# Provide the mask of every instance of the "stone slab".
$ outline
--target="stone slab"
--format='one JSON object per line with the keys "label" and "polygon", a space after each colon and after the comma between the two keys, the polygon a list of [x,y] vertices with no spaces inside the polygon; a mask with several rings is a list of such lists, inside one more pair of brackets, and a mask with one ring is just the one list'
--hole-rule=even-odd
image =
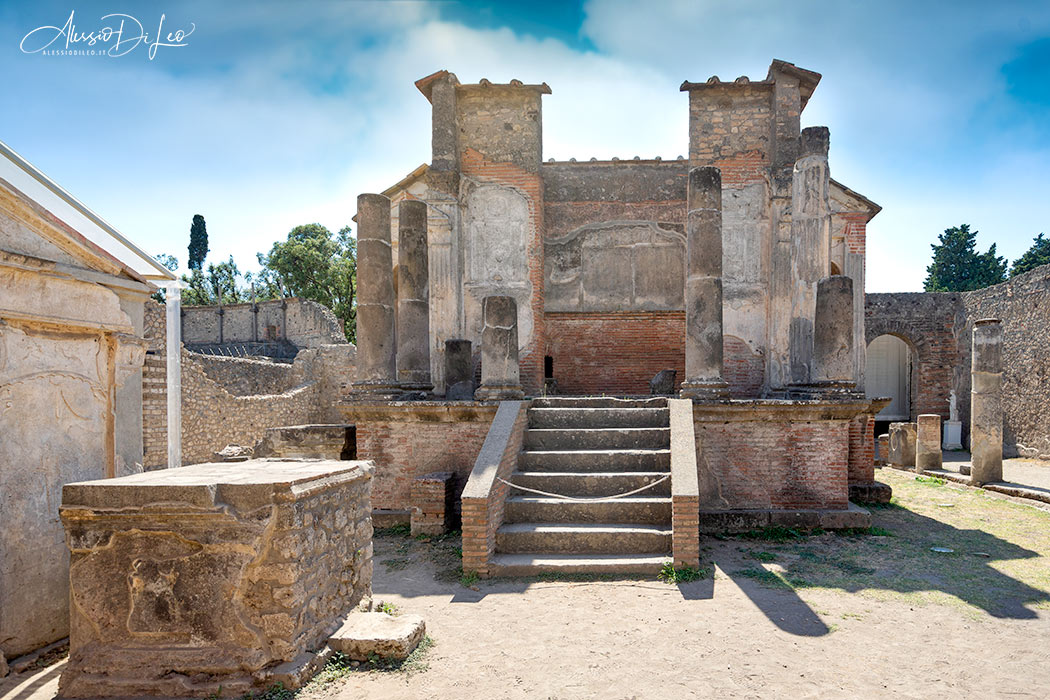
{"label": "stone slab", "polygon": [[373,655],[385,659],[404,660],[417,646],[425,634],[425,622],[421,616],[413,614],[406,614],[395,616],[380,612],[351,613],[346,622],[329,638],[328,646],[353,660],[366,661]]}

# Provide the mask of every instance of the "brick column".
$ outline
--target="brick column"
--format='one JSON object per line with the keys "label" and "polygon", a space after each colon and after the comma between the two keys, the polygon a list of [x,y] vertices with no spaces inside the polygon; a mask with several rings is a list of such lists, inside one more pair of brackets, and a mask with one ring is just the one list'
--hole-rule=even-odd
{"label": "brick column", "polygon": [[396,355],[393,271],[390,221],[390,200],[381,194],[363,194],[358,197],[357,223],[358,227],[357,269],[358,287],[357,333],[357,379],[352,388],[355,394],[389,398],[398,394],[399,388],[396,379]]}
{"label": "brick column", "polygon": [[1002,481],[1002,448],[1003,442],[1002,391],[1002,328],[999,319],[983,319],[975,322],[972,337],[972,380],[970,437],[972,461],[971,480],[974,485]]}
{"label": "brick column", "polygon": [[430,359],[429,292],[429,266],[427,232],[427,204],[418,200],[404,200],[399,203],[399,215],[397,346],[397,379],[402,389],[428,392],[432,390]]}
{"label": "brick column", "polygon": [[687,194],[688,198],[685,297],[686,333],[685,358],[685,376],[680,392],[681,398],[702,399],[717,399],[728,398],[728,387],[723,378],[722,242],[722,221],[721,174],[719,168],[706,166],[690,169]]}
{"label": "brick column", "polygon": [[941,440],[941,416],[934,414],[920,414],[917,419],[915,471],[920,472],[929,469],[940,469],[942,465]]}

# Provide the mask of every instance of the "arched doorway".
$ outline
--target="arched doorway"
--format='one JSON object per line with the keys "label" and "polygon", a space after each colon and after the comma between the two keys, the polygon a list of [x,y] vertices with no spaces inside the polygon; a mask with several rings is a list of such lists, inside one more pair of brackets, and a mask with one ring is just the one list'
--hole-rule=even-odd
{"label": "arched doorway", "polygon": [[910,400],[911,350],[906,342],[897,336],[887,334],[878,336],[867,345],[865,379],[865,393],[868,398],[891,397],[891,401],[876,417],[876,421],[908,421],[910,417]]}

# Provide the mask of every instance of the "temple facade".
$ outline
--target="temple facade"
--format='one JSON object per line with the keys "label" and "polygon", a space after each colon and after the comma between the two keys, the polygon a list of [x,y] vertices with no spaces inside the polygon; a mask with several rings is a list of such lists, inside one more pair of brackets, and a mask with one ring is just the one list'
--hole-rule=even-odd
{"label": "temple facade", "polygon": [[[438,395],[443,392],[445,339],[472,339],[478,365],[484,297],[503,294],[517,301],[521,382],[527,395],[555,389],[559,394],[647,395],[651,378],[663,369],[677,369],[676,390],[686,378],[686,293],[689,172],[700,165],[717,167],[721,177],[721,272],[724,378],[732,398],[776,397],[793,385],[809,383],[818,280],[836,274],[852,279],[854,338],[863,339],[865,228],[881,207],[829,177],[827,129],[800,129],[802,113],[821,75],[775,60],[764,80],[684,82],[680,89],[689,95],[688,156],[674,160],[544,161],[542,155],[542,97],[552,92],[546,84],[460,84],[455,75],[442,70],[415,83],[432,105],[432,160],[383,193],[391,200],[391,240],[395,265],[398,259],[398,204],[405,199],[426,202],[429,246],[429,324],[431,376]],[[863,390],[864,342],[855,342],[850,369],[857,387]]]}

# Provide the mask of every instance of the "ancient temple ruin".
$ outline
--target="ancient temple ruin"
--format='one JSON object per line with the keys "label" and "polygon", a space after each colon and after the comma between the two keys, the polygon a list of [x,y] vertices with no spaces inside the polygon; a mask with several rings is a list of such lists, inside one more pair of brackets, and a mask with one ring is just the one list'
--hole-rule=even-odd
{"label": "ancient temple ruin", "polygon": [[[828,527],[863,526],[869,515],[848,500],[888,500],[888,489],[873,482],[872,418],[885,402],[864,398],[864,228],[880,207],[830,178],[828,128],[801,128],[801,115],[821,75],[775,60],[764,80],[683,82],[689,109],[688,159],[542,160],[542,97],[552,92],[546,84],[460,84],[455,75],[441,70],[415,83],[432,105],[432,160],[383,193],[362,195],[358,200],[359,300],[357,384],[341,410],[357,428],[359,454],[378,463],[373,505],[392,516],[412,510],[409,484],[425,472],[444,471],[462,501],[465,567],[486,574],[554,567],[648,569],[673,552],[678,563],[696,562],[700,532],[780,524]],[[474,394],[463,391],[464,376],[446,377],[446,367],[462,365],[466,343],[471,344]],[[650,397],[650,379],[674,373],[673,397]],[[578,499],[625,494],[615,502]]]}

